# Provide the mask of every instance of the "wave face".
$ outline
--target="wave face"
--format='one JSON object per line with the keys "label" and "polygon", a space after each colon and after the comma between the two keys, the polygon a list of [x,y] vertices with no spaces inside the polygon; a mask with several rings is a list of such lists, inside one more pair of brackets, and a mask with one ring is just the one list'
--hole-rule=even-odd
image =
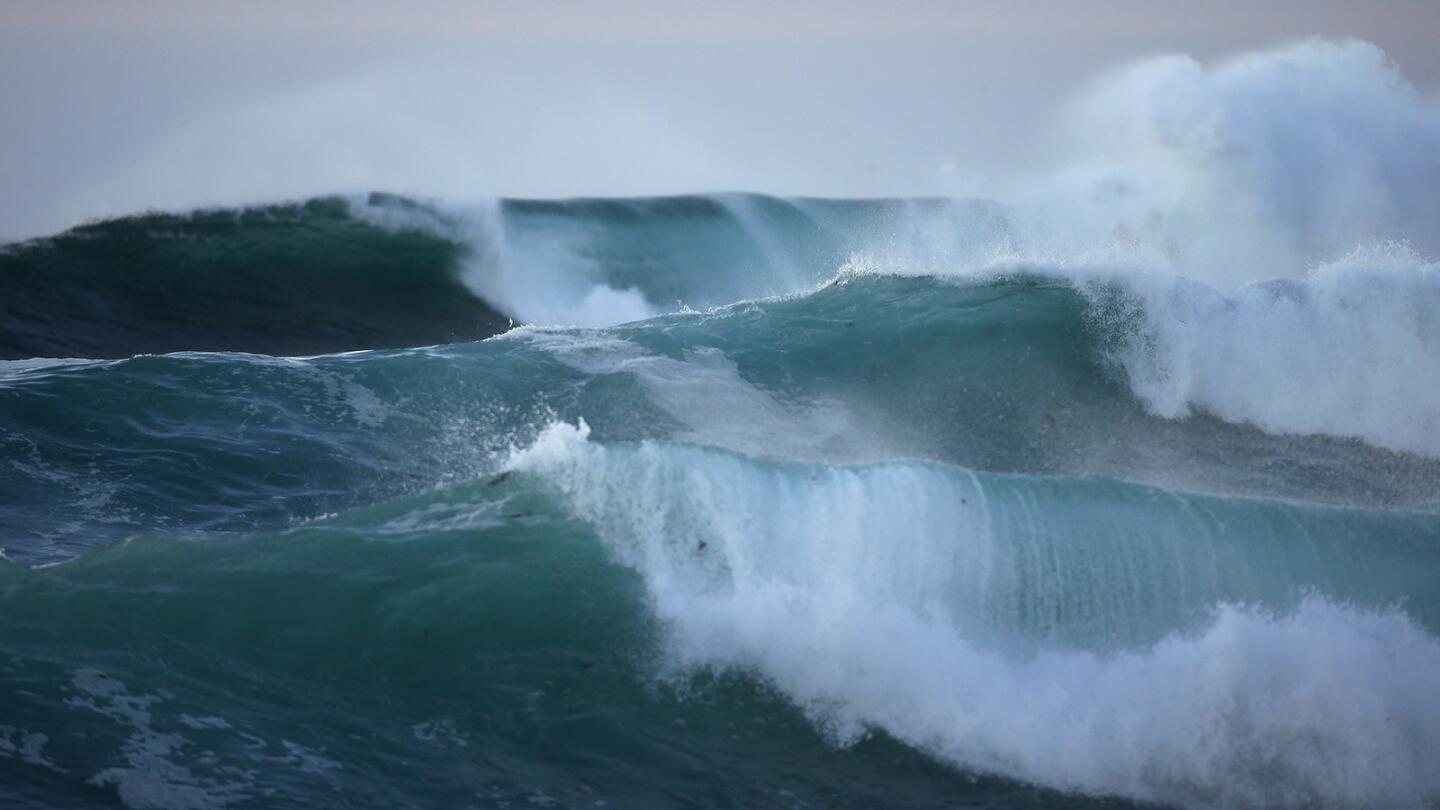
{"label": "wave face", "polygon": [[248,208],[148,214],[86,224],[52,237],[0,247],[0,359],[57,358],[115,358],[182,351],[226,351],[288,356],[453,343],[490,337],[519,323],[605,325],[646,318],[685,306],[704,307],[805,289],[827,278],[859,245],[906,240],[917,246],[940,226],[973,233],[968,242],[979,248],[992,243],[1007,225],[995,204],[941,200],[840,202],[729,195],[622,200],[500,201],[464,207],[385,194]]}
{"label": "wave face", "polygon": [[1174,806],[1188,808],[1433,807],[1440,799],[1440,362],[1440,267],[1431,262],[1436,185],[1413,182],[1432,168],[1435,115],[1369,45],[1309,43],[1208,68],[1180,59],[1137,64],[1077,102],[1076,120],[1105,117],[1127,150],[1099,149],[1013,200],[835,200],[736,195],[461,203],[382,194],[110,220],[0,250],[0,763],[0,805],[52,807],[219,808],[320,806],[701,807]]}
{"label": "wave face", "polygon": [[482,338],[508,328],[510,322],[473,294],[454,275],[462,246],[416,233],[394,235],[350,217],[346,202],[338,198],[250,209],[204,211],[181,215],[149,214],[83,225],[57,236],[0,248],[0,360],[45,357],[111,358],[186,350],[301,355],[384,346],[413,346]]}

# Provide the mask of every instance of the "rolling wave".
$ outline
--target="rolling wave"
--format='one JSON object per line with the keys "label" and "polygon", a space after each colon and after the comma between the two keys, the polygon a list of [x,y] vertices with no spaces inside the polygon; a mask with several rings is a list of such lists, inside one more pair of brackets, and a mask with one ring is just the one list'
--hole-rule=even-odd
{"label": "rolling wave", "polygon": [[[0,560],[0,640],[11,654],[0,682],[7,710],[0,761],[10,799],[36,788],[51,803],[82,805],[109,789],[134,806],[300,804],[318,783],[340,801],[430,801],[669,803],[698,789],[751,792],[757,802],[799,807],[870,782],[887,785],[884,804],[920,807],[959,799],[992,800],[1012,789],[985,779],[956,781],[930,759],[1070,793],[1197,806],[1425,805],[1439,790],[1429,763],[1440,713],[1429,675],[1440,660],[1433,568],[1440,516],[1193,495],[1106,479],[985,473],[938,462],[835,463],[768,461],[704,445],[658,440],[597,442],[589,426],[554,423],[503,458],[496,475],[355,509],[280,532],[141,536],[59,565],[30,569]],[[1047,800],[1046,793],[1020,793],[1005,801]]]}
{"label": "rolling wave", "polygon": [[550,428],[511,468],[537,478],[609,545],[618,559],[642,574],[655,612],[665,623],[670,664],[683,670],[732,668],[759,673],[842,743],[876,728],[970,769],[1001,773],[1061,789],[1186,805],[1265,806],[1384,803],[1418,806],[1440,790],[1429,769],[1440,708],[1421,673],[1440,661],[1429,576],[1440,550],[1438,518],[1205,499],[1093,480],[1028,479],[920,465],[864,467],[758,465],[743,457],[657,445],[611,448],[591,445],[585,424]]}
{"label": "rolling wave", "polygon": [[83,225],[56,236],[0,248],[0,360],[45,357],[112,358],[179,351],[234,351],[281,355],[304,355],[377,347],[414,346],[482,338],[508,328],[510,321],[467,290],[454,273],[463,246],[415,233],[391,234],[352,218],[343,199],[330,198],[258,208],[141,215]]}
{"label": "rolling wave", "polygon": [[[1440,348],[1440,327],[1430,314],[1440,302],[1440,270],[1402,243],[1373,246],[1321,265],[1302,279],[1252,282],[1230,291],[1166,274],[1152,265],[1105,255],[1060,262],[1025,258],[1006,210],[980,201],[828,201],[725,195],[625,200],[506,201],[467,208],[377,194],[355,199],[330,198],[268,208],[139,217],[100,223],[0,251],[0,275],[7,287],[0,319],[0,358],[117,357],[178,351],[234,351],[295,356],[346,350],[430,345],[490,337],[518,324],[606,326],[692,309],[805,294],[827,284],[866,275],[931,277],[969,284],[1024,275],[1080,290],[1090,319],[1111,322],[1082,341],[1106,341],[1107,358],[1122,367],[1133,394],[1155,415],[1174,419],[1195,411],[1279,433],[1353,437],[1392,451],[1440,455],[1436,368],[1428,359]],[[887,318],[878,301],[856,306],[856,321]],[[1364,382],[1329,384],[1336,374]]]}
{"label": "rolling wave", "polygon": [[842,277],[810,293],[664,317],[603,330],[531,326],[482,342],[304,358],[188,353],[110,361],[29,361],[0,364],[0,444],[9,459],[0,476],[9,497],[2,505],[11,553],[36,561],[59,559],[155,525],[218,529],[267,529],[494,470],[511,444],[531,441],[552,419],[586,419],[606,442],[676,438],[758,456],[854,463],[916,457],[998,472],[1055,475],[1104,475],[1192,491],[1265,496],[1371,507],[1432,508],[1440,464],[1424,455],[1392,452],[1350,440],[1272,432],[1203,415],[1167,419],[1133,394],[1131,373],[1117,347],[1130,346],[1145,321],[1125,319],[1074,284],[1031,274],[962,281],[862,274]]}

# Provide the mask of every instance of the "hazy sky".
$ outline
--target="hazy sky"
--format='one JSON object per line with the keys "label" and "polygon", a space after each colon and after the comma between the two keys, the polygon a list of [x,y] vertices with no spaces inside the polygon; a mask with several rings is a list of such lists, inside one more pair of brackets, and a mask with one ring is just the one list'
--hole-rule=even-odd
{"label": "hazy sky", "polygon": [[1045,133],[1065,100],[1106,71],[1158,53],[1188,53],[1205,60],[1309,36],[1358,37],[1376,44],[1428,95],[1440,82],[1440,4],[1432,0],[1219,2],[748,2],[491,3],[426,0],[419,2],[111,2],[107,0],[0,0],[0,238],[49,233],[91,216],[376,189],[454,197],[607,195],[726,190],[841,196],[975,193],[997,174],[1045,158]]}

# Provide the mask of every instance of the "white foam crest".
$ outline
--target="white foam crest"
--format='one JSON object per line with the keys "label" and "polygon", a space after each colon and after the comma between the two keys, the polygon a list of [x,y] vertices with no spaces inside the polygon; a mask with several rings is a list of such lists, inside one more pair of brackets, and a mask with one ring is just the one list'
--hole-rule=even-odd
{"label": "white foam crest", "polygon": [[1274,433],[1317,434],[1356,438],[1390,449],[1440,457],[1440,274],[1440,265],[1424,263],[1400,247],[1386,251],[1370,250],[1325,267],[1303,280],[1247,284],[1228,295],[1200,285],[1126,275],[1122,285],[1139,296],[1141,326],[1123,342],[1114,356],[1124,365],[1133,389],[1152,412],[1169,418],[1183,417],[1198,408],[1229,421],[1249,423]]}
{"label": "white foam crest", "polygon": [[560,233],[555,240],[520,245],[508,237],[499,200],[467,204],[430,202],[425,205],[376,204],[366,197],[350,199],[352,216],[391,231],[420,231],[464,244],[469,250],[461,270],[461,280],[485,301],[511,317],[527,324],[590,327],[608,326],[652,317],[660,313],[638,289],[612,287],[604,278],[601,269],[580,251],[564,244]]}
{"label": "white foam crest", "polygon": [[1042,261],[998,252],[986,263],[938,274],[856,255],[823,287],[865,276],[928,275],[943,279],[983,280],[1018,273],[1036,274],[1071,283],[1090,300],[1092,314],[1132,390],[1152,414],[1170,419],[1186,418],[1198,410],[1233,423],[1249,424],[1271,433],[1353,438],[1390,450],[1440,458],[1440,264],[1423,260],[1408,242],[1367,243],[1336,262],[1323,263],[1301,278],[1248,282],[1231,289],[1179,277],[1102,248],[1087,255]]}
{"label": "white foam crest", "polygon": [[[539,476],[574,514],[592,525],[621,561],[640,572],[668,633],[668,659],[680,674],[710,667],[758,672],[843,744],[877,728],[953,764],[1067,790],[1200,807],[1423,806],[1440,798],[1440,773],[1433,768],[1433,752],[1440,749],[1440,695],[1432,685],[1440,660],[1440,643],[1399,611],[1366,611],[1313,596],[1283,614],[1221,603],[1206,626],[1140,648],[1108,653],[1054,647],[1024,653],[977,637],[946,600],[967,598],[954,579],[979,587],[996,571],[984,487],[976,480],[927,473],[925,464],[817,468],[808,481],[710,450],[650,444],[606,448],[591,442],[584,426],[555,425],[511,461],[513,470]],[[954,541],[941,551],[937,531]]]}

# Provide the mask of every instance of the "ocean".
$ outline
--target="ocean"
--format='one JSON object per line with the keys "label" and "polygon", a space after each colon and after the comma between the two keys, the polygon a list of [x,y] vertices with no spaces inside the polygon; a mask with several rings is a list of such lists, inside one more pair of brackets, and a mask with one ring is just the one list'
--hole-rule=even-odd
{"label": "ocean", "polygon": [[1427,806],[1440,796],[1440,410],[1436,410],[1440,270],[1398,249],[1355,255],[1303,276],[1223,287],[1151,272],[1127,259],[1053,262],[1015,256],[1016,225],[1004,206],[983,201],[786,199],[743,194],[456,205],[376,193],[249,208],[138,214],[6,246],[0,260],[0,805],[34,807],[646,807]]}
{"label": "ocean", "polygon": [[1152,59],[1103,78],[1068,111],[1059,165],[973,193],[930,198],[822,199],[735,192],[635,198],[464,199],[381,192],[133,212],[0,246],[0,806],[153,810],[241,808],[1435,808],[1440,801],[1440,263],[1440,113],[1373,45],[1312,41],[1205,66],[1183,56]]}

